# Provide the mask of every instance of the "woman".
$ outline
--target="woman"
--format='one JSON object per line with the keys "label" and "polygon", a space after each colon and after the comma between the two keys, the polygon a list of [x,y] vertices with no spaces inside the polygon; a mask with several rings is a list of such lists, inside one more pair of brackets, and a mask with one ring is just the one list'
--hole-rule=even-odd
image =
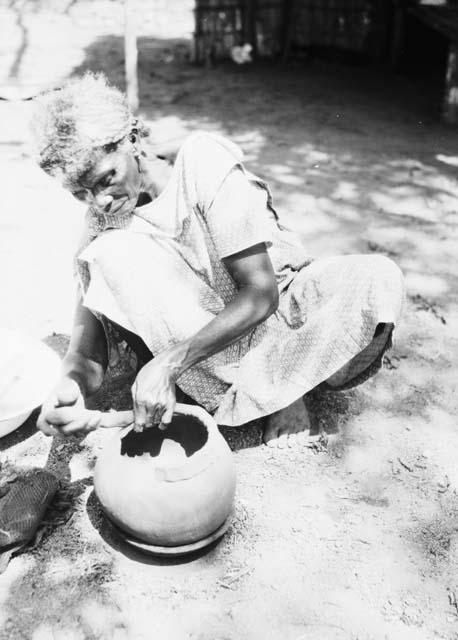
{"label": "woman", "polygon": [[[42,410],[38,424],[44,433],[85,433],[98,425],[83,418],[84,399],[100,387],[108,364],[108,343],[123,336],[137,353],[142,364],[132,389],[136,429],[170,423],[176,399],[175,385],[211,412],[219,423],[233,426],[276,413],[320,385],[336,390],[360,383],[378,368],[400,313],[403,296],[403,275],[393,262],[382,256],[344,256],[311,261],[293,233],[284,228],[273,206],[268,185],[243,167],[241,150],[227,139],[211,134],[193,134],[182,146],[172,167],[164,158],[146,152],[146,132],[130,113],[123,96],[100,76],[87,75],[40,99],[34,125],[39,165],[88,206],[87,235],[76,261],[81,291],[70,346],[63,363],[62,381]],[[271,418],[265,426],[264,439],[268,444],[289,433],[285,426],[280,432]]]}

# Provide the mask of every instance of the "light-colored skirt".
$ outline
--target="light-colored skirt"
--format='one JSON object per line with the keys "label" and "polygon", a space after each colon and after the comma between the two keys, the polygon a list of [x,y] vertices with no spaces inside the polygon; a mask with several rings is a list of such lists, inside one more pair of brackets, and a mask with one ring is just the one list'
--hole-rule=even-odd
{"label": "light-colored skirt", "polygon": [[[398,324],[404,297],[403,273],[391,259],[377,255],[351,255],[318,259],[294,273],[288,285],[281,291],[278,310],[248,336],[232,347],[193,367],[180,377],[178,384],[185,392],[213,413],[220,424],[239,425],[272,413],[286,407],[335,373],[370,344],[379,323]],[[119,231],[104,243],[95,242],[89,257],[91,280],[85,299],[86,306],[141,337],[154,354],[192,335],[214,317],[214,309],[202,309],[202,300],[194,300],[180,275],[180,270],[173,268],[173,256],[160,257],[157,251],[150,251],[146,236]]]}

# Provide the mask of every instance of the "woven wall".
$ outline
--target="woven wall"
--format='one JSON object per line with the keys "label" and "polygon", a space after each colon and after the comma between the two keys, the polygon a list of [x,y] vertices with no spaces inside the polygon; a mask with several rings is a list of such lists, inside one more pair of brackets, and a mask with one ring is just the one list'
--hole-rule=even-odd
{"label": "woven wall", "polygon": [[210,59],[223,59],[229,57],[232,47],[243,43],[243,22],[244,10],[243,1],[225,2],[210,0],[201,1],[197,0],[195,11],[195,59],[199,62],[206,62]]}
{"label": "woven wall", "polygon": [[222,59],[230,56],[230,51],[233,46],[250,42],[259,56],[274,56],[282,53],[287,45],[288,49],[306,48],[311,46],[326,47],[336,47],[352,51],[367,52],[379,57],[382,53],[391,4],[388,0],[228,0],[197,0],[195,12],[196,20],[195,40],[197,61],[208,59]]}

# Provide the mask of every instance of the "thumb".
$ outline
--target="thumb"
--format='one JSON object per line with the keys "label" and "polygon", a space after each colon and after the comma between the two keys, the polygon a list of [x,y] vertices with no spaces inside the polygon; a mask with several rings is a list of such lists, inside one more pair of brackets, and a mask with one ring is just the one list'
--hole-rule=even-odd
{"label": "thumb", "polygon": [[58,433],[56,429],[49,423],[47,421],[43,413],[41,413],[38,419],[36,424],[37,428],[38,429],[46,435],[49,436],[53,436],[57,434]]}
{"label": "thumb", "polygon": [[147,421],[147,414],[146,405],[141,402],[135,402],[134,407],[134,414],[135,418],[134,425],[134,431],[142,431],[146,425]]}
{"label": "thumb", "polygon": [[168,426],[171,422],[173,417],[175,406],[175,402],[174,404],[168,407],[168,408],[163,415],[161,421],[161,425],[164,425],[164,427]]}

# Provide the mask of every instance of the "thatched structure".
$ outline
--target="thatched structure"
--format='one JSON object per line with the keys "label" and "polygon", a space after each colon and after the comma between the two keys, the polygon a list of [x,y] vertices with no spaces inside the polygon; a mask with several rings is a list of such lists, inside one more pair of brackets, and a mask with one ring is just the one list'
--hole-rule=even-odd
{"label": "thatched structure", "polygon": [[292,49],[304,49],[308,47],[334,47],[381,57],[386,53],[391,10],[390,3],[383,0],[196,0],[195,56],[197,61],[215,60],[228,57],[232,48],[250,42],[256,55],[263,57],[270,56],[287,56]]}
{"label": "thatched structure", "polygon": [[458,0],[196,0],[195,61],[208,63],[230,57],[234,48],[249,43],[255,56],[288,58],[291,52],[317,48],[329,47],[362,54],[376,60],[387,60],[395,66],[405,45],[405,24],[413,17],[442,35],[448,43],[449,49],[448,61],[445,76],[444,119],[449,122],[458,123]]}

